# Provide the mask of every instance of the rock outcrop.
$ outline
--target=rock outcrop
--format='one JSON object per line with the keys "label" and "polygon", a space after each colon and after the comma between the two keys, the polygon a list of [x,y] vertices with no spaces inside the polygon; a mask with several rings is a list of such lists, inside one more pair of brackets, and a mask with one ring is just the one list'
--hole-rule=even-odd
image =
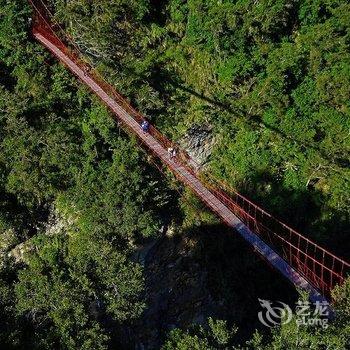
{"label": "rock outcrop", "polygon": [[214,301],[207,287],[207,274],[200,264],[200,258],[196,252],[196,246],[198,242],[194,239],[187,237],[167,236],[145,247],[147,255],[141,254],[146,276],[146,288],[145,297],[148,305],[141,319],[127,332],[133,343],[133,347],[138,350],[158,349],[168,332],[175,328],[186,328],[193,324],[204,325],[208,317],[215,316],[221,305]]}
{"label": "rock outcrop", "polygon": [[215,138],[213,135],[211,126],[204,125],[195,125],[189,128],[185,136],[179,142],[180,147],[186,150],[191,157],[196,161],[199,166],[204,166],[207,162],[211,154],[213,147],[215,143]]}

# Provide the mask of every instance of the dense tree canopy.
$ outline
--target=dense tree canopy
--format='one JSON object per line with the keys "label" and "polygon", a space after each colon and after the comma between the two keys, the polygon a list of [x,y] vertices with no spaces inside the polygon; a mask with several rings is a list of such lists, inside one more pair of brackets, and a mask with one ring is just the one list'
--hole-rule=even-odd
{"label": "dense tree canopy", "polygon": [[[240,1],[224,0],[128,0],[74,1],[50,0],[48,4],[57,19],[68,31],[87,59],[164,132],[175,140],[179,140],[193,124],[211,126],[216,142],[205,171],[235,187],[298,229],[345,257],[349,258],[350,161],[350,5],[344,0],[244,0]],[[10,349],[104,349],[123,348],[121,330],[139,318],[146,306],[144,295],[145,278],[142,267],[131,258],[137,243],[158,235],[161,226],[170,220],[178,222],[186,229],[198,221],[197,211],[203,208],[186,192],[177,211],[177,198],[170,189],[174,183],[159,176],[135,140],[126,135],[109,116],[108,111],[30,36],[32,10],[25,0],[0,0],[0,319],[0,345]],[[343,350],[349,347],[349,283],[333,292],[339,313],[329,329],[322,331],[305,327],[297,328],[294,322],[278,328],[268,335],[257,333],[245,346],[254,349],[334,348]],[[238,347],[237,329],[227,322],[209,318],[207,325],[187,330],[176,329],[171,332],[162,349],[227,349]],[[210,224],[214,219],[205,212],[200,219]],[[50,229],[47,224],[54,213],[56,223]]]}
{"label": "dense tree canopy", "polygon": [[[2,261],[0,275],[2,315],[1,345],[11,348],[29,348],[106,349],[111,341],[119,341],[118,332],[105,324],[114,324],[114,329],[137,318],[145,307],[142,297],[144,279],[141,266],[130,261],[133,244],[144,237],[156,237],[160,228],[160,213],[168,202],[167,190],[157,174],[147,163],[143,154],[132,140],[119,130],[105,108],[89,95],[85,88],[78,85],[68,72],[31,39],[29,29],[31,10],[25,1],[8,2],[3,0],[0,4],[1,27],[0,58],[1,65],[0,136],[1,215],[0,220]],[[51,211],[58,212],[59,219],[67,223],[49,234],[45,222]],[[18,243],[22,243],[20,256],[13,261],[14,253],[13,249]]]}
{"label": "dense tree canopy", "polygon": [[[144,112],[174,139],[181,137],[192,124],[205,124],[213,126],[217,141],[207,170],[238,188],[297,228],[319,240],[329,241],[329,236],[338,235],[346,238],[345,230],[349,219],[349,109],[350,63],[349,50],[350,6],[344,1],[323,0],[307,1],[210,1],[194,0],[184,1],[172,0],[164,3],[143,1],[133,2],[117,1],[82,2],[77,1],[66,3],[52,0],[51,3],[61,21],[65,21],[67,27],[82,49],[103,72],[109,72],[111,80]],[[346,251],[338,248],[343,255]]]}

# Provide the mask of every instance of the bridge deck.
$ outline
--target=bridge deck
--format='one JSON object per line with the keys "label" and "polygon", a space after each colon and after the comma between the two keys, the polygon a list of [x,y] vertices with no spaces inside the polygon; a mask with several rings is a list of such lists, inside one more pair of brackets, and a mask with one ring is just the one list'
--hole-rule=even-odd
{"label": "bridge deck", "polygon": [[193,190],[202,201],[213,211],[228,225],[233,228],[267,261],[298,288],[309,292],[311,300],[325,301],[324,297],[302,276],[255,234],[249,230],[233,212],[194,175],[184,166],[169,157],[167,150],[151,135],[142,131],[138,122],[119,104],[91,77],[85,72],[64,52],[57,47],[45,35],[39,31],[34,31],[34,35],[38,41],[42,43],[47,48],[63,63],[86,85],[115,113],[116,117],[124,123],[152,152],[156,154],[163,163],[170,169],[171,169],[178,179]]}

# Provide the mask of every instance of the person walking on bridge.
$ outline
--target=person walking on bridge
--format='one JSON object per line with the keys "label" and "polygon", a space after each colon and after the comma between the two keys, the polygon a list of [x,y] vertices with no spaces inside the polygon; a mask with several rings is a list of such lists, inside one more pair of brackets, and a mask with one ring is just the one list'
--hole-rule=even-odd
{"label": "person walking on bridge", "polygon": [[174,147],[170,146],[167,151],[168,151],[168,152],[170,159],[174,159],[176,156],[176,149]]}
{"label": "person walking on bridge", "polygon": [[141,124],[141,128],[145,134],[146,133],[149,132],[150,124],[147,120],[144,120]]}

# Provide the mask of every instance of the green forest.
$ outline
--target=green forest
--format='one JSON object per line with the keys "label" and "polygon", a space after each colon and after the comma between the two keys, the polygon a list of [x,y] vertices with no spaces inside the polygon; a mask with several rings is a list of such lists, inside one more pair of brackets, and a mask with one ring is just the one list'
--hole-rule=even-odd
{"label": "green forest", "polygon": [[[257,322],[258,297],[292,303],[306,298],[278,276],[225,226],[188,190],[175,181],[172,175],[160,173],[138,141],[113,120],[107,108],[32,37],[33,10],[26,0],[0,0],[0,349],[57,349],[68,350],[151,349],[174,350],[249,349],[253,350],[350,349],[350,279],[333,290],[334,317],[326,328],[297,324],[293,321],[268,329]],[[297,230],[346,260],[350,258],[350,3],[342,0],[47,0],[48,6],[90,63],[165,135],[179,144],[193,126],[208,128],[214,140],[212,150],[202,170],[231,186]],[[161,324],[175,310],[159,305],[160,296],[185,309],[197,304],[189,297],[171,296],[171,289],[181,289],[190,296],[195,274],[199,276],[209,305],[199,321],[184,312],[167,326],[145,333],[146,328]],[[165,266],[182,265],[176,281],[163,272]],[[151,247],[147,264],[137,257],[141,247]],[[152,300],[150,289],[167,292]],[[163,247],[172,247],[172,257],[158,251]]]}

